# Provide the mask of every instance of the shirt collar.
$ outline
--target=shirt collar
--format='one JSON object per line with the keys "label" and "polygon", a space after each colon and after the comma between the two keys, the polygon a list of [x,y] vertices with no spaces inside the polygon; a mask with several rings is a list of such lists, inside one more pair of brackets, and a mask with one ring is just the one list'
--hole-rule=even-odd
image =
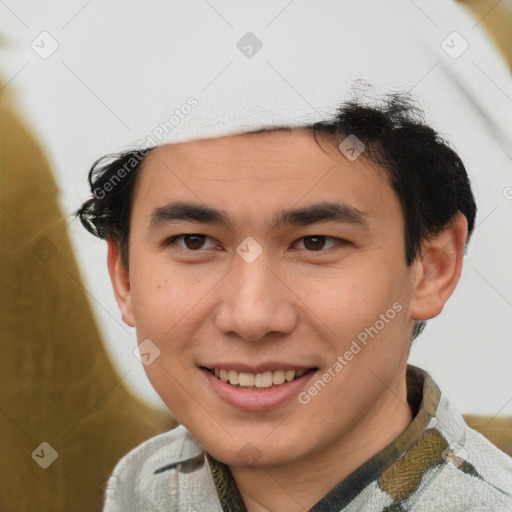
{"label": "shirt collar", "polygon": [[[410,424],[394,441],[341,481],[321,500],[311,508],[309,512],[330,512],[334,510],[341,510],[346,506],[369,484],[375,480],[418,440],[435,414],[441,396],[441,392],[428,373],[421,369],[412,365],[407,365],[406,377],[407,387],[407,399],[414,416]],[[235,510],[242,512],[247,512],[239,491],[227,465],[213,458],[209,453],[205,452],[212,474],[218,496],[224,512]]]}

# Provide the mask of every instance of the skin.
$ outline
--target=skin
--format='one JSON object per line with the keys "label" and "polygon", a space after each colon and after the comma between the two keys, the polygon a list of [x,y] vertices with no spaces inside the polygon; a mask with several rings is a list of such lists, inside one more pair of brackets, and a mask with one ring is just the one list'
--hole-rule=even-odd
{"label": "skin", "polygon": [[[406,398],[405,372],[414,322],[438,316],[460,277],[468,223],[462,214],[432,240],[424,242],[421,254],[409,268],[405,262],[404,222],[398,199],[382,171],[365,161],[364,154],[352,163],[343,157],[333,145],[322,144],[323,150],[305,129],[204,139],[156,148],[146,158],[136,184],[131,216],[129,272],[123,267],[115,240],[108,241],[108,266],[116,299],[125,323],[136,328],[138,343],[148,338],[162,351],[158,359],[144,368],[152,384],[175,418],[217,459],[228,464],[249,512],[286,510],[291,512],[308,510],[336,484],[396,438],[413,419]],[[306,406],[293,399],[270,411],[246,412],[221,400],[198,367],[225,360],[251,364],[267,361],[284,361],[293,366],[318,368],[313,383],[346,352],[357,335],[374,324],[396,302],[403,308]],[[325,200],[344,201],[366,214],[367,228],[330,222],[270,230],[268,226],[274,212],[286,208],[305,206]],[[176,200],[185,200],[227,211],[232,227],[181,221],[150,230],[149,217],[155,208]],[[235,250],[250,235],[261,245],[263,252],[253,263],[246,263]],[[186,245],[183,237],[165,247],[166,239],[183,234],[206,234],[204,242]],[[239,452],[251,442],[257,455],[251,463],[241,458]],[[328,237],[315,245],[307,238],[315,235]]]}

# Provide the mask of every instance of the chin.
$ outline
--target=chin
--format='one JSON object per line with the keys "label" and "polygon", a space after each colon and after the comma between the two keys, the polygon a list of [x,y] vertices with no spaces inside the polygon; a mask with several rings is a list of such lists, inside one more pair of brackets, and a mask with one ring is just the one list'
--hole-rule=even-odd
{"label": "chin", "polygon": [[299,446],[304,450],[304,443],[294,443],[290,437],[284,438],[280,440],[271,436],[264,438],[260,438],[248,436],[245,438],[239,439],[229,438],[222,442],[214,441],[202,443],[208,453],[221,462],[233,467],[248,468],[279,466],[288,464],[302,455],[302,453],[298,453],[297,446]]}

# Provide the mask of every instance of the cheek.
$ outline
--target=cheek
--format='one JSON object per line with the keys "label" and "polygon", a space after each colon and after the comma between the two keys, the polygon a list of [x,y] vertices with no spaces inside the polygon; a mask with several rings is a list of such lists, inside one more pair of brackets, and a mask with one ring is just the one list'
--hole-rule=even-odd
{"label": "cheek", "polygon": [[369,264],[365,266],[354,265],[340,269],[333,269],[329,276],[324,276],[320,279],[314,279],[310,276],[306,279],[295,279],[295,290],[305,310],[310,312],[335,334],[346,340],[355,336],[363,329],[373,324],[379,319],[379,315],[385,313],[397,301],[401,299],[400,289],[393,278],[392,269],[385,264],[377,266]]}
{"label": "cheek", "polygon": [[146,258],[144,263],[134,266],[135,270],[132,279],[132,308],[138,331],[150,331],[156,338],[164,340],[169,336],[171,330],[183,328],[184,320],[188,314],[194,314],[194,308],[205,296],[209,288],[208,283],[202,282],[189,273],[163,265],[159,262]]}
{"label": "cheek", "polygon": [[[190,386],[190,377],[186,374],[187,370],[183,368],[179,363],[177,366],[175,356],[163,353],[150,365],[143,367],[146,375],[152,386],[157,393],[176,419],[181,423],[186,423],[192,415],[197,415],[198,411],[197,404],[202,404],[202,395]],[[202,410],[204,406],[198,408]]]}

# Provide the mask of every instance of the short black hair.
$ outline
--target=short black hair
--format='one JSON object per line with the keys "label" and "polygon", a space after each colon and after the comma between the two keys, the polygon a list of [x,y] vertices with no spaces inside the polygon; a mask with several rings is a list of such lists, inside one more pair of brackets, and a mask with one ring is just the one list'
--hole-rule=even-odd
{"label": "short black hair", "polygon": [[[464,164],[449,143],[432,128],[425,123],[424,114],[408,93],[390,93],[376,101],[368,102],[355,98],[341,104],[332,119],[294,127],[311,130],[318,143],[318,135],[326,135],[339,144],[351,135],[364,146],[364,158],[384,171],[400,202],[405,224],[405,259],[410,266],[419,254],[422,241],[427,240],[447,227],[459,211],[466,217],[468,226],[467,244],[474,227],[476,207],[469,180]],[[102,157],[94,163],[89,173],[89,183],[93,197],[87,200],[74,213],[88,231],[99,238],[116,240],[119,245],[122,263],[129,269],[129,244],[130,218],[135,181],[143,165],[144,158],[153,148],[142,148]],[[292,126],[272,126],[261,129],[242,133],[260,133],[264,131],[291,130]],[[416,322],[413,339],[422,331],[426,322]]]}

